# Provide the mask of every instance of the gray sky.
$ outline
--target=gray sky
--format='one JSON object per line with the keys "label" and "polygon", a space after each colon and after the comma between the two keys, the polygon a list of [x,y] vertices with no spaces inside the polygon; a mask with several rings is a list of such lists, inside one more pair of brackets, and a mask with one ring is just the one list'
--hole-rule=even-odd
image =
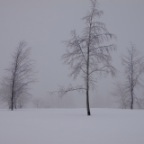
{"label": "gray sky", "polygon": [[[48,97],[48,91],[57,89],[58,87],[62,85],[66,86],[70,83],[74,83],[69,76],[70,70],[65,64],[64,66],[61,57],[65,50],[65,46],[62,41],[69,39],[71,30],[76,29],[79,33],[83,29],[84,23],[81,18],[84,17],[89,9],[89,0],[0,0],[0,67],[0,79],[6,74],[4,69],[8,68],[10,63],[12,54],[18,44],[20,40],[25,40],[32,49],[32,57],[35,61],[35,69],[37,72],[36,77],[38,82],[34,84],[32,90],[32,94],[36,97]],[[110,32],[114,33],[117,37],[116,43],[117,45],[117,50],[114,56],[114,63],[119,70],[120,68],[120,59],[117,57],[126,52],[124,50],[128,47],[130,42],[135,43],[137,47],[140,51],[144,53],[143,47],[144,29],[144,20],[143,16],[144,12],[144,0],[99,0],[99,9],[103,9],[104,14],[101,20],[105,22],[107,27]],[[111,82],[111,78],[107,77],[106,82],[100,79],[97,85],[97,91],[94,95],[95,95],[95,102],[98,107],[110,107],[114,104],[112,98],[108,92],[110,92],[113,86],[113,82]],[[69,101],[74,101],[75,105],[85,105],[84,98],[85,100],[85,96],[79,96],[79,94],[75,94]],[[102,90],[104,86],[106,90]],[[77,102],[75,101],[80,100]]]}

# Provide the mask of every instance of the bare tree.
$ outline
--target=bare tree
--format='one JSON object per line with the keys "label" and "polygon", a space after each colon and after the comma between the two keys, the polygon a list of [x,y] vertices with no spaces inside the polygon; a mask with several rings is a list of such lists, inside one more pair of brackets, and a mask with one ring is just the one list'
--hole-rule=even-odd
{"label": "bare tree", "polygon": [[129,98],[129,105],[130,109],[133,109],[134,107],[134,100],[138,99],[137,98],[135,95],[135,90],[137,86],[138,85],[142,83],[140,82],[142,74],[144,74],[144,57],[139,56],[137,51],[134,45],[135,44],[131,44],[130,48],[128,50],[128,55],[123,57],[122,62],[124,66],[125,70],[125,74],[126,78],[125,85],[124,85],[127,95]]}
{"label": "bare tree", "polygon": [[13,57],[11,65],[9,69],[7,69],[8,74],[3,80],[1,89],[0,93],[1,91],[2,100],[8,103],[10,109],[12,110],[18,108],[22,108],[25,101],[28,95],[30,95],[29,92],[30,85],[33,81],[34,83],[33,74],[33,62],[34,61],[30,60],[30,48],[28,47],[27,46],[26,42],[22,41],[21,41],[18,46],[13,56]]}
{"label": "bare tree", "polygon": [[107,73],[112,72],[110,73],[114,74],[115,69],[111,64],[111,57],[110,52],[115,49],[115,45],[109,43],[109,40],[113,39],[115,37],[113,34],[109,33],[107,29],[106,28],[104,23],[97,20],[101,17],[103,13],[102,11],[97,9],[97,0],[91,0],[91,8],[87,15],[82,19],[85,21],[85,28],[84,28],[81,36],[77,35],[76,31],[72,31],[72,38],[66,42],[67,47],[68,49],[64,55],[63,56],[64,62],[69,65],[71,66],[72,71],[71,75],[75,78],[77,78],[80,74],[84,80],[84,86],[80,87],[73,88],[68,88],[68,90],[64,90],[67,92],[75,90],[85,90],[86,94],[86,98],[87,116],[91,115],[90,111],[89,98],[89,92],[92,85],[96,82],[96,78],[98,74]]}

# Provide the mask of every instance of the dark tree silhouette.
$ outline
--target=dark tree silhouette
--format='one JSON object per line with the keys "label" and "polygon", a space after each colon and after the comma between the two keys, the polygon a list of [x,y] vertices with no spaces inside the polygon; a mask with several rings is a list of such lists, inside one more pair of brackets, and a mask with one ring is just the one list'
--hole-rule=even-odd
{"label": "dark tree silhouette", "polygon": [[30,48],[28,47],[27,46],[26,42],[22,41],[21,41],[18,46],[13,56],[12,62],[9,69],[7,69],[8,75],[3,79],[2,84],[1,92],[2,100],[8,103],[10,109],[12,110],[18,108],[22,108],[27,96],[29,95],[29,91],[30,85],[33,81],[34,83],[33,72],[33,62],[30,58]]}
{"label": "dark tree silhouette", "polygon": [[142,74],[144,74],[144,58],[143,56],[139,56],[139,55],[134,45],[135,44],[131,44],[131,46],[128,50],[128,52],[127,56],[124,56],[122,60],[125,70],[126,81],[125,82],[125,90],[127,94],[127,96],[129,96],[128,100],[130,105],[130,109],[133,109],[134,107],[134,100],[137,99],[135,95],[135,90],[137,86],[137,85],[141,84],[140,81]]}
{"label": "dark tree silhouette", "polygon": [[111,51],[115,49],[115,45],[109,43],[109,40],[113,39],[115,36],[109,32],[106,28],[104,23],[97,20],[102,16],[103,12],[97,8],[97,0],[91,0],[91,8],[89,12],[83,19],[85,22],[85,27],[82,32],[82,35],[80,36],[76,34],[76,31],[72,31],[72,38],[66,42],[67,48],[68,48],[66,52],[63,56],[64,62],[70,66],[72,70],[72,71],[71,75],[75,78],[77,78],[80,74],[84,80],[84,86],[80,87],[64,89],[65,93],[64,94],[70,91],[77,90],[85,90],[86,95],[86,99],[87,115],[91,115],[90,110],[89,97],[89,93],[91,86],[91,85],[95,83],[95,80],[98,74],[107,73],[111,72],[110,73],[114,74],[115,70],[115,69],[111,64],[111,59],[112,61],[111,55]]}

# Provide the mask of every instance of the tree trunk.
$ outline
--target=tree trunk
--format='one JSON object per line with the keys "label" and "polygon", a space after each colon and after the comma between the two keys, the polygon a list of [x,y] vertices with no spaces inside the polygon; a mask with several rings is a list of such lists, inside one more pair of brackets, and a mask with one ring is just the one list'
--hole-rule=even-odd
{"label": "tree trunk", "polygon": [[12,112],[14,109],[14,104],[15,106],[14,98],[14,94],[15,96],[14,91],[14,87],[13,89],[14,85],[12,88],[12,91],[11,102],[10,101],[11,105],[10,108]]}
{"label": "tree trunk", "polygon": [[91,115],[90,111],[89,100],[89,89],[87,89],[86,92],[86,101],[87,111],[87,115],[90,116]]}
{"label": "tree trunk", "polygon": [[10,104],[10,108],[12,112],[14,108],[14,102],[13,93],[12,95]]}
{"label": "tree trunk", "polygon": [[[134,60],[133,55],[133,54],[132,52],[131,59],[131,103],[130,108],[133,109],[134,97],[134,81],[133,83],[134,79],[134,65],[133,58]],[[132,48],[132,50],[133,50],[133,49]]]}
{"label": "tree trunk", "polygon": [[[90,32],[89,33],[89,40],[87,52],[87,64],[86,69],[87,67],[86,80],[86,103],[87,111],[87,115],[90,116],[91,115],[90,111],[89,100],[89,63],[90,59],[89,61],[90,57],[89,55],[90,51]],[[91,32],[91,23],[90,25],[90,30]]]}
{"label": "tree trunk", "polygon": [[88,54],[87,67],[87,72],[86,85],[86,103],[87,111],[87,115],[90,116],[91,115],[90,111],[89,100],[89,54]]}
{"label": "tree trunk", "polygon": [[15,90],[14,92],[15,84],[15,76],[16,72],[16,68],[15,66],[15,71],[13,75],[12,86],[11,90],[12,88],[11,98],[11,110],[13,111],[15,107]]}
{"label": "tree trunk", "polygon": [[131,103],[130,108],[133,109],[134,107],[134,99],[133,88],[131,91]]}

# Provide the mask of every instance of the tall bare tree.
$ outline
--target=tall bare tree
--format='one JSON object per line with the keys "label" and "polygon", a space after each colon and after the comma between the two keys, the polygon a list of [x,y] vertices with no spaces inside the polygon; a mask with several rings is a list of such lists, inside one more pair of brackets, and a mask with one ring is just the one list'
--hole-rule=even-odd
{"label": "tall bare tree", "polygon": [[115,69],[111,64],[111,54],[110,52],[115,49],[115,45],[109,43],[109,40],[113,39],[115,36],[109,32],[106,28],[104,23],[97,20],[102,16],[103,12],[97,8],[97,0],[91,0],[91,8],[87,15],[82,19],[85,21],[85,28],[84,28],[81,36],[77,35],[76,31],[72,31],[72,38],[66,42],[67,47],[68,49],[64,55],[63,56],[64,62],[69,65],[71,66],[72,71],[71,75],[75,78],[77,78],[80,74],[84,80],[84,86],[82,87],[72,88],[68,88],[68,90],[66,90],[66,92],[74,90],[78,90],[82,89],[85,90],[86,94],[86,98],[87,116],[91,115],[90,111],[89,96],[89,92],[92,84],[94,84],[96,79],[97,75],[103,73],[107,73],[112,72],[110,73],[114,74]]}
{"label": "tall bare tree", "polygon": [[33,81],[34,83],[33,72],[33,62],[30,58],[30,48],[28,47],[27,46],[26,42],[22,41],[21,41],[18,46],[13,56],[12,62],[9,69],[7,69],[8,75],[3,79],[2,86],[1,90],[2,100],[8,103],[10,109],[12,110],[18,108],[22,108],[27,96],[29,95],[29,91],[30,85]]}
{"label": "tall bare tree", "polygon": [[128,95],[126,95],[130,97],[129,98],[130,109],[133,109],[134,107],[134,100],[137,99],[135,95],[135,90],[137,86],[138,85],[142,83],[140,82],[142,74],[144,74],[144,58],[143,56],[139,56],[139,55],[136,49],[134,44],[131,44],[130,49],[129,47],[127,56],[124,56],[122,60],[125,70],[126,79],[125,84],[125,88]]}

